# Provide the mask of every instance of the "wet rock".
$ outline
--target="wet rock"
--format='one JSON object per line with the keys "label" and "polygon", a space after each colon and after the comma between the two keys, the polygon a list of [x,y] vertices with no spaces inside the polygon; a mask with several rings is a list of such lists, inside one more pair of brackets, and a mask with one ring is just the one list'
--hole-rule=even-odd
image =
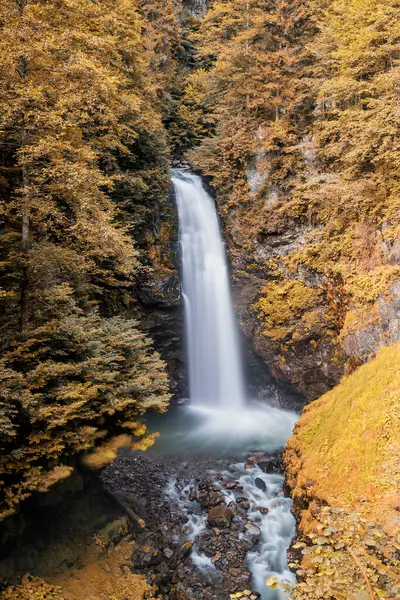
{"label": "wet rock", "polygon": [[217,506],[211,509],[208,514],[208,523],[213,527],[228,527],[231,525],[232,517],[232,511],[228,507],[220,505],[222,506]]}
{"label": "wet rock", "polygon": [[224,502],[224,498],[222,493],[214,489],[211,482],[204,482],[199,485],[199,498],[201,506],[208,509]]}
{"label": "wet rock", "polygon": [[224,487],[227,489],[233,489],[237,487],[238,485],[238,483],[236,482],[228,482],[224,484]]}
{"label": "wet rock", "polygon": [[214,536],[218,536],[217,537],[221,535],[221,531],[217,528],[213,528],[212,533],[213,531]]}
{"label": "wet rock", "polygon": [[262,478],[257,477],[254,482],[255,482],[256,487],[262,491],[265,492],[267,488],[266,484]]}
{"label": "wet rock", "polygon": [[197,492],[195,488],[191,488],[189,492],[188,499],[190,501],[195,501],[197,498]]}
{"label": "wet rock", "polygon": [[238,506],[242,509],[247,510],[250,508],[250,503],[248,499],[243,497],[239,497],[236,501]]}
{"label": "wet rock", "polygon": [[263,507],[257,507],[257,509],[261,514],[266,515],[269,513],[269,508]]}
{"label": "wet rock", "polygon": [[213,556],[211,562],[214,564],[221,559],[222,555],[221,553],[217,553],[217,554]]}
{"label": "wet rock", "polygon": [[133,561],[135,569],[143,570],[151,567],[161,562],[161,556],[157,548],[152,546],[146,545],[136,551],[133,558]]}
{"label": "wet rock", "polygon": [[261,455],[255,455],[250,457],[247,459],[251,462],[255,462],[256,463],[260,462],[263,458],[263,456]]}
{"label": "wet rock", "polygon": [[247,524],[246,525],[246,531],[248,535],[252,538],[256,538],[260,536],[261,532],[260,528],[253,524],[254,523],[249,523]]}
{"label": "wet rock", "polygon": [[276,452],[275,453],[264,457],[257,463],[260,469],[265,473],[278,473],[282,471],[281,458],[282,460],[282,452]]}
{"label": "wet rock", "polygon": [[180,551],[180,555],[182,556],[186,556],[187,555],[191,552],[194,542],[191,540],[186,542],[181,546]]}

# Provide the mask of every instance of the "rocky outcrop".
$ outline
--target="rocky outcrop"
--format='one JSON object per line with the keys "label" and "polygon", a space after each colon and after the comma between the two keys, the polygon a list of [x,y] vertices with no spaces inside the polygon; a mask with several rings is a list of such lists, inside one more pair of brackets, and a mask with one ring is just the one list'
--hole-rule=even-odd
{"label": "rocky outcrop", "polygon": [[[347,356],[355,361],[364,362],[373,356],[379,348],[395,343],[400,341],[400,282],[396,282],[390,286],[385,294],[381,294],[375,303],[365,308],[353,309],[347,316],[341,336],[343,349]],[[400,265],[400,257],[398,260]]]}
{"label": "rocky outcrop", "polygon": [[[400,256],[398,240],[392,238],[390,223],[382,227],[372,223],[343,222],[341,236],[336,233],[335,242],[331,241],[326,220],[334,217],[335,209],[322,222],[318,213],[320,209],[319,190],[322,185],[337,194],[335,186],[340,186],[337,175],[317,172],[312,138],[307,137],[300,146],[304,160],[304,186],[294,193],[280,189],[269,178],[268,155],[255,155],[246,172],[249,188],[249,199],[228,208],[222,203],[220,207],[232,266],[234,303],[244,335],[257,355],[261,357],[276,380],[290,384],[309,399],[316,399],[337,384],[342,376],[372,358],[379,348],[400,340]],[[329,253],[337,251],[338,265],[332,264]]]}
{"label": "rocky outcrop", "polygon": [[142,247],[146,261],[145,267],[137,281],[136,290],[136,301],[135,311],[141,323],[141,327],[153,340],[155,348],[166,362],[172,392],[176,397],[187,397],[187,375],[184,367],[183,344],[183,312],[181,302],[179,256],[178,239],[178,224],[175,203],[171,189],[170,196],[157,206],[153,211],[151,221],[142,234]]}
{"label": "rocky outcrop", "polygon": [[198,17],[203,17],[207,11],[210,1],[211,0],[183,0],[183,6],[188,10],[189,10],[192,15]]}
{"label": "rocky outcrop", "polygon": [[[279,382],[286,383],[310,399],[315,399],[330,389],[342,377],[344,360],[331,360],[338,352],[331,336],[326,335],[326,329],[323,325],[324,317],[328,318],[329,308],[322,298],[312,306],[312,310],[319,313],[319,319],[288,345],[284,345],[286,334],[290,334],[291,323],[286,324],[287,329],[282,339],[265,336],[265,325],[257,314],[256,305],[264,290],[274,279],[268,268],[268,261],[278,257],[287,256],[304,242],[304,236],[307,230],[303,225],[288,222],[285,226],[280,225],[276,227],[271,223],[258,238],[249,252],[245,245],[239,245],[234,232],[227,230],[231,240],[235,238],[235,243],[230,245],[231,256],[234,279],[233,286],[234,303],[241,328],[247,340],[257,355],[263,359],[273,377]],[[319,284],[318,274],[304,270],[302,280],[312,285]],[[293,314],[293,320],[302,315]]]}

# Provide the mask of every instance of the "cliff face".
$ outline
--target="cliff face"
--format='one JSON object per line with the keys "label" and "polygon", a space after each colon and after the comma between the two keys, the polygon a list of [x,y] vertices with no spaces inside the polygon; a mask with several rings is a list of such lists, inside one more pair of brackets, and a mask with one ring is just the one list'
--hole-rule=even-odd
{"label": "cliff face", "polygon": [[172,192],[157,204],[152,211],[146,226],[141,233],[141,239],[143,254],[146,258],[146,263],[141,276],[137,281],[135,312],[141,321],[142,327],[150,336],[154,342],[154,346],[166,363],[170,381],[171,390],[174,395],[182,397],[187,395],[187,378],[184,366],[183,333],[184,324],[181,302],[179,256],[178,241],[178,223],[175,203]]}
{"label": "cliff face", "polygon": [[334,189],[339,179],[330,173],[309,172],[298,195],[286,196],[253,166],[247,172],[252,204],[229,209],[224,216],[226,234],[229,244],[235,281],[234,288],[235,303],[243,330],[257,352],[265,361],[276,378],[293,384],[310,399],[315,399],[333,387],[342,376],[372,358],[380,347],[400,341],[400,256],[398,239],[391,235],[397,221],[392,218],[381,225],[372,214],[353,216],[350,208],[354,191],[337,190],[344,196],[337,202],[322,208],[315,199],[328,186]]}
{"label": "cliff face", "polygon": [[[224,210],[224,225],[232,262],[235,304],[243,331],[255,350],[266,362],[275,378],[292,384],[310,399],[319,397],[339,382],[343,374],[351,371],[374,356],[378,349],[400,340],[400,261],[399,242],[390,235],[395,221],[386,221],[384,228],[368,215],[353,220],[351,213],[343,218],[338,232],[336,207],[332,204],[330,217],[321,221],[320,208],[309,198],[330,182],[335,183],[331,173],[308,174],[301,198],[287,196],[253,165],[247,172],[252,204]],[[342,201],[352,203],[351,191]],[[335,265],[335,252],[339,256]]]}
{"label": "cliff face", "polygon": [[209,4],[209,0],[183,0],[182,5],[188,10],[189,10],[192,15],[196,17],[203,17],[208,9]]}

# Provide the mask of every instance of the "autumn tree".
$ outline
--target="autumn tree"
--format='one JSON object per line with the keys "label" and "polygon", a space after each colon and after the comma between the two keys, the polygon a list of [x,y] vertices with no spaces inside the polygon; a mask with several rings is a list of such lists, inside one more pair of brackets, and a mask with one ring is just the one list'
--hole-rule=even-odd
{"label": "autumn tree", "polygon": [[50,321],[36,330],[3,356],[0,367],[2,416],[0,422],[1,470],[2,482],[0,519],[13,513],[20,502],[35,491],[44,491],[57,481],[69,475],[74,456],[93,448],[109,437],[124,433],[129,435],[122,443],[129,445],[130,436],[146,439],[146,430],[139,417],[149,410],[164,411],[168,403],[168,381],[163,362],[152,350],[150,341],[138,331],[136,322],[119,318],[103,319],[94,314],[86,317],[77,311],[69,316]]}
{"label": "autumn tree", "polygon": [[[307,96],[301,82],[307,58],[303,49],[309,26],[305,3],[301,1],[255,0],[240,2],[234,0],[214,3],[206,16],[198,37],[200,53],[215,62],[209,72],[209,83],[205,95],[209,108],[217,122],[217,130],[214,142],[214,172],[206,171],[213,176],[217,186],[234,204],[237,200],[246,198],[246,168],[255,155],[263,156],[261,170],[273,174],[282,183],[297,167],[299,157],[295,149],[299,135],[295,127],[302,116],[300,108],[304,106]],[[203,152],[201,147],[191,155],[201,166]],[[205,155],[210,148],[210,143],[205,141]]]}
{"label": "autumn tree", "polygon": [[77,0],[8,0],[0,5],[0,80],[0,151],[1,221],[0,246],[2,283],[0,299],[3,308],[0,325],[2,351],[1,444],[9,459],[2,463],[2,509],[7,515],[24,497],[65,473],[71,457],[124,430],[140,436],[144,431],[136,419],[147,409],[164,410],[167,398],[167,382],[163,364],[133,320],[114,317],[120,312],[128,313],[135,276],[141,268],[141,254],[134,246],[134,239],[143,217],[166,192],[168,158],[153,72],[150,68],[152,52],[144,38],[144,22],[136,0],[102,0],[96,3],[83,3]]}
{"label": "autumn tree", "polygon": [[[149,58],[141,38],[142,23],[134,2],[90,4],[56,2],[58,8],[45,2],[30,2],[21,4],[10,0],[2,8],[2,57],[0,65],[4,85],[1,92],[2,145],[5,162],[3,173],[6,200],[2,212],[4,223],[2,242],[7,276],[10,272],[10,287],[4,289],[9,298],[18,296],[23,330],[40,308],[42,294],[48,295],[51,288],[69,281],[83,305],[93,302],[101,288],[120,286],[129,279],[138,263],[127,231],[117,223],[121,220],[109,195],[122,177],[120,165],[124,156],[129,157],[138,138],[162,132],[158,112],[151,107],[155,92],[148,71]],[[20,251],[15,243],[20,234]]]}

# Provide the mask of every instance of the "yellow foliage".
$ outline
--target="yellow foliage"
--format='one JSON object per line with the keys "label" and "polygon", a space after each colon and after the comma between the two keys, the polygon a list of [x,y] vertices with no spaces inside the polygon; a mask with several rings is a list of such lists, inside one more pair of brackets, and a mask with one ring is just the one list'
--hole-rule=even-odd
{"label": "yellow foliage", "polygon": [[[152,349],[150,340],[138,331],[136,322],[119,318],[103,319],[94,314],[88,317],[77,314],[57,321],[52,321],[26,335],[0,362],[0,402],[4,407],[0,421],[0,442],[2,450],[0,461],[0,472],[8,483],[0,489],[0,520],[16,511],[20,502],[36,490],[43,492],[69,475],[72,469],[68,464],[74,456],[87,452],[86,464],[93,468],[100,468],[115,458],[120,447],[129,447],[133,438],[146,449],[155,437],[146,435],[146,428],[139,417],[149,410],[163,412],[169,403],[168,382],[164,364]],[[24,436],[19,436],[20,414],[24,415]]]}
{"label": "yellow foliage", "polygon": [[400,343],[380,350],[375,358],[344,379],[336,388],[308,406],[300,420],[293,437],[289,442],[285,457],[290,485],[297,495],[305,492],[307,479],[313,482],[312,493],[330,504],[354,503],[362,502],[364,497],[370,504],[366,508],[376,514],[394,510],[397,501],[394,492],[400,488],[400,472],[398,459],[400,452]]}
{"label": "yellow foliage", "polygon": [[22,578],[21,585],[8,587],[2,594],[2,600],[66,600],[60,587],[47,584],[44,580],[27,575]]}
{"label": "yellow foliage", "polygon": [[[263,295],[255,305],[258,317],[262,321],[264,329],[264,336],[276,340],[292,339],[294,341],[310,332],[313,326],[319,319],[319,311],[311,312],[321,298],[321,290],[315,287],[308,286],[298,281],[271,281],[262,291]],[[293,322],[294,320],[298,329],[292,333]]]}
{"label": "yellow foliage", "polygon": [[97,447],[94,452],[87,454],[82,458],[82,462],[88,467],[92,469],[99,469],[111,462],[117,457],[118,450],[129,447],[131,443],[131,438],[127,435],[121,435],[111,439]]}
{"label": "yellow foliage", "polygon": [[[287,480],[299,513],[298,541],[293,547],[301,556],[293,565],[299,579],[291,594],[295,600],[312,600],[320,598],[345,598],[372,597],[370,590],[379,597],[397,599],[400,593],[400,563],[398,555],[400,528],[400,518],[398,514],[400,482],[400,342],[380,350],[375,358],[344,379],[339,385],[306,408],[285,451],[284,458]],[[354,595],[348,596],[349,590],[354,590]]]}

